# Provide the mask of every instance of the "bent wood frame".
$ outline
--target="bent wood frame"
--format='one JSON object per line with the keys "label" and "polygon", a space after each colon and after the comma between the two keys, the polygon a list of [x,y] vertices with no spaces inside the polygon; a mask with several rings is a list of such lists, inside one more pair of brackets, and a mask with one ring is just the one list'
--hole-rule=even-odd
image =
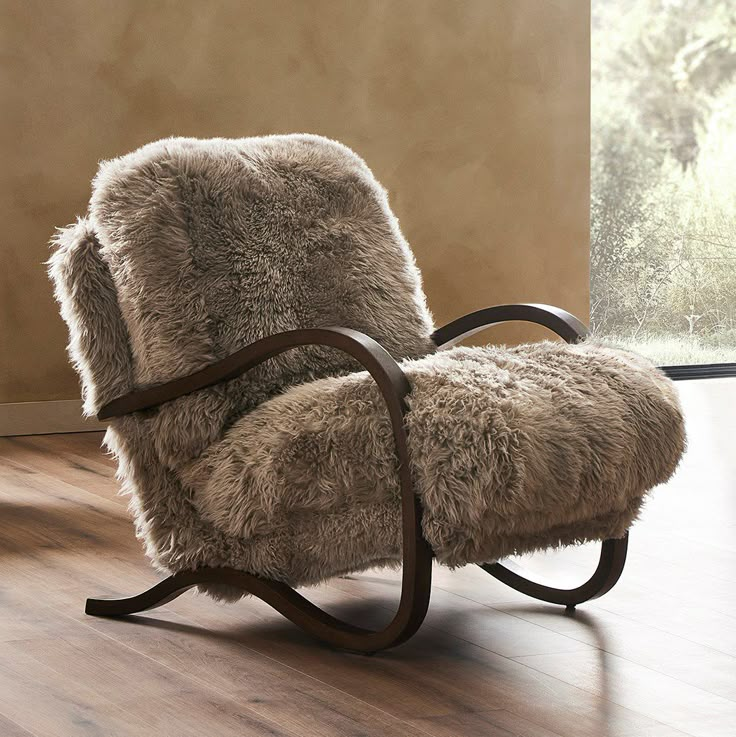
{"label": "bent wood frame", "polygon": [[266,337],[191,375],[113,400],[99,411],[98,420],[146,409],[215,384],[235,378],[265,361],[293,348],[310,345],[327,346],[342,350],[360,362],[376,382],[389,412],[396,451],[401,492],[403,556],[402,587],[398,608],[391,622],[383,630],[371,631],[340,621],[320,609],[287,585],[229,568],[204,568],[175,574],[139,596],[121,600],[88,599],[86,612],[93,615],[118,616],[158,606],[171,600],[191,587],[205,583],[226,583],[259,597],[307,632],[337,647],[358,652],[371,653],[402,643],[417,631],[426,614],[430,599],[432,553],[421,532],[421,506],[413,488],[404,415],[407,409],[405,399],[411,388],[407,377],[390,354],[369,336],[347,328],[330,327],[289,331]]}
{"label": "bent wood frame", "polygon": [[[422,533],[422,508],[412,484],[406,426],[404,416],[407,409],[405,398],[412,387],[401,368],[385,349],[369,336],[347,328],[329,327],[291,331],[266,337],[193,374],[115,399],[101,408],[97,418],[102,420],[151,408],[223,381],[234,379],[268,359],[299,346],[316,345],[332,347],[344,351],[360,362],[377,384],[389,413],[395,444],[401,493],[403,570],[401,594],[395,616],[385,628],[375,631],[355,626],[329,615],[286,584],[230,568],[205,568],[173,574],[143,593],[127,598],[89,598],[84,612],[97,616],[124,616],[164,605],[191,588],[203,584],[223,584],[240,589],[261,599],[308,633],[338,648],[363,653],[373,653],[405,642],[418,630],[426,615],[430,601],[432,552]],[[626,559],[627,541],[625,537],[619,540],[604,540],[597,569],[584,584],[572,589],[563,589],[531,579],[513,564],[487,563],[479,566],[507,585],[534,598],[571,607],[604,594],[618,581]],[[445,349],[487,327],[506,321],[529,321],[545,326],[572,344],[587,334],[585,326],[571,314],[558,308],[536,304],[516,304],[491,307],[468,314],[435,331],[431,337],[439,349]]]}
{"label": "bent wood frame", "polygon": [[[507,585],[524,594],[549,603],[564,605],[570,609],[583,602],[600,597],[611,589],[619,579],[625,564],[628,546],[628,533],[622,538],[603,541],[598,565],[592,576],[584,583],[572,589],[561,589],[540,580],[535,580],[518,565],[510,561],[480,564],[481,568]],[[525,303],[489,307],[465,315],[436,330],[432,337],[439,349],[446,349],[494,324],[510,321],[524,321],[539,324],[551,330],[569,343],[576,343],[588,334],[586,326],[570,313],[560,308],[542,304]]]}

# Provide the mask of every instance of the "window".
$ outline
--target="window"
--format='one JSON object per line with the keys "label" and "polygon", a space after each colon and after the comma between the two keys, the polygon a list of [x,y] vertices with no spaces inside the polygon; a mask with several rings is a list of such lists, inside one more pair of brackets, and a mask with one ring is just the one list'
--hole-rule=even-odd
{"label": "window", "polygon": [[732,0],[593,0],[592,64],[591,324],[595,333],[647,355],[660,365],[718,364],[736,362],[736,3]]}

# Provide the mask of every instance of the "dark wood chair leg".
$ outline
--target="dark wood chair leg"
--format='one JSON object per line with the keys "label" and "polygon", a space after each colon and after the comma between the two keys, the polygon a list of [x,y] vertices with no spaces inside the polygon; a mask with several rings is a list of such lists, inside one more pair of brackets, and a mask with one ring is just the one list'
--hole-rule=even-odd
{"label": "dark wood chair leg", "polygon": [[163,605],[198,584],[223,584],[241,589],[263,600],[308,633],[336,647],[363,653],[373,653],[402,643],[417,631],[427,613],[431,588],[432,551],[422,536],[420,501],[414,492],[404,416],[407,410],[406,398],[412,387],[397,362],[369,336],[346,328],[320,328],[290,331],[261,339],[226,358],[191,375],[113,400],[99,411],[98,417],[103,419],[143,410],[222,381],[234,378],[272,357],[297,347],[308,345],[323,345],[343,350],[361,363],[376,381],[388,410],[394,437],[401,494],[403,572],[401,596],[395,616],[383,630],[371,631],[341,621],[323,611],[285,584],[260,578],[231,568],[206,568],[174,574],[147,591],[127,599],[87,599],[86,614],[101,616],[123,616]]}
{"label": "dark wood chair leg", "polygon": [[[628,534],[621,539],[605,540],[602,544],[601,556],[596,570],[588,581],[573,589],[560,589],[551,584],[533,580],[518,566],[510,562],[504,563],[480,564],[483,569],[499,580],[522,593],[540,600],[573,608],[582,602],[602,596],[614,586],[623,571],[627,552]],[[431,337],[439,349],[452,347],[466,338],[491,326],[509,321],[525,321],[545,326],[569,343],[575,343],[587,336],[588,330],[582,322],[566,311],[552,306],[540,304],[513,304],[492,306],[463,316],[436,330]]]}
{"label": "dark wood chair leg", "polygon": [[267,603],[307,633],[335,647],[359,653],[371,654],[403,643],[415,633],[423,622],[429,605],[431,586],[431,553],[426,545],[421,552],[413,570],[405,572],[400,602],[394,618],[383,630],[373,631],[352,625],[329,615],[293,589],[283,583],[267,580],[230,568],[204,568],[194,571],[181,572],[170,576],[144,592],[128,598],[91,598],[86,601],[85,613],[94,616],[120,617],[162,606],[199,584],[221,584],[242,589]]}
{"label": "dark wood chair leg", "polygon": [[[333,646],[350,651],[370,654],[404,643],[419,629],[426,615],[430,601],[432,556],[429,547],[425,544],[418,546],[414,562],[404,569],[401,599],[395,617],[383,630],[373,631],[344,622],[326,613],[286,584],[263,579],[231,568],[203,568],[196,571],[184,571],[168,577],[143,593],[127,598],[89,598],[84,612],[94,616],[120,617],[162,606],[199,584],[219,584],[238,588],[261,599],[309,634]],[[625,564],[628,542],[628,534],[622,538],[603,541],[598,565],[592,576],[583,584],[573,589],[561,589],[528,577],[519,566],[509,562],[479,565],[487,572],[510,587],[536,599],[573,608],[578,604],[601,596],[611,589],[619,579]]]}
{"label": "dark wood chair leg", "polygon": [[603,541],[598,565],[592,576],[580,586],[570,589],[561,589],[547,583],[530,578],[521,567],[509,562],[503,563],[483,564],[479,566],[505,584],[526,595],[546,602],[563,605],[572,608],[583,602],[600,597],[611,589],[619,579],[625,564],[628,545],[628,532],[623,538]]}

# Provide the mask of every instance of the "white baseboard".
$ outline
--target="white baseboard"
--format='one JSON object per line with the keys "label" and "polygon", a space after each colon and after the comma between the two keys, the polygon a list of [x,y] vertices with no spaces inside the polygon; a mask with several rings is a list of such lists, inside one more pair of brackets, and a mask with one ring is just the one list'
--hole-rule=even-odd
{"label": "white baseboard", "polygon": [[0,436],[25,435],[100,431],[105,429],[106,425],[93,419],[87,419],[82,416],[82,404],[80,400],[57,400],[53,401],[10,403],[0,404]]}

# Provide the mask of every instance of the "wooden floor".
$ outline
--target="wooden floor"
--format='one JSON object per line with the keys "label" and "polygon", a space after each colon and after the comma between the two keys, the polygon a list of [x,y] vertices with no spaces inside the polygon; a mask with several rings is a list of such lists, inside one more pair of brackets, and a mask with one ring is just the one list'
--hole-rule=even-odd
{"label": "wooden floor", "polygon": [[[547,737],[734,737],[736,725],[736,381],[680,383],[688,418],[690,449],[675,480],[658,490],[631,536],[630,562],[619,585],[599,602],[583,606],[571,617],[563,609],[526,600],[477,569],[437,570],[430,614],[420,634],[400,649],[370,658],[334,652],[312,641],[259,602],[247,600],[226,607],[191,593],[154,612],[118,621],[85,617],[82,606],[87,595],[137,592],[155,580],[136,540],[122,499],[117,496],[113,465],[99,451],[99,434],[0,438],[0,736],[55,735],[213,737],[264,735],[322,736]],[[396,573],[369,572],[313,590],[314,600],[355,621],[375,624],[388,617],[399,587]],[[596,551],[587,547],[532,560],[540,572],[582,578]]]}

